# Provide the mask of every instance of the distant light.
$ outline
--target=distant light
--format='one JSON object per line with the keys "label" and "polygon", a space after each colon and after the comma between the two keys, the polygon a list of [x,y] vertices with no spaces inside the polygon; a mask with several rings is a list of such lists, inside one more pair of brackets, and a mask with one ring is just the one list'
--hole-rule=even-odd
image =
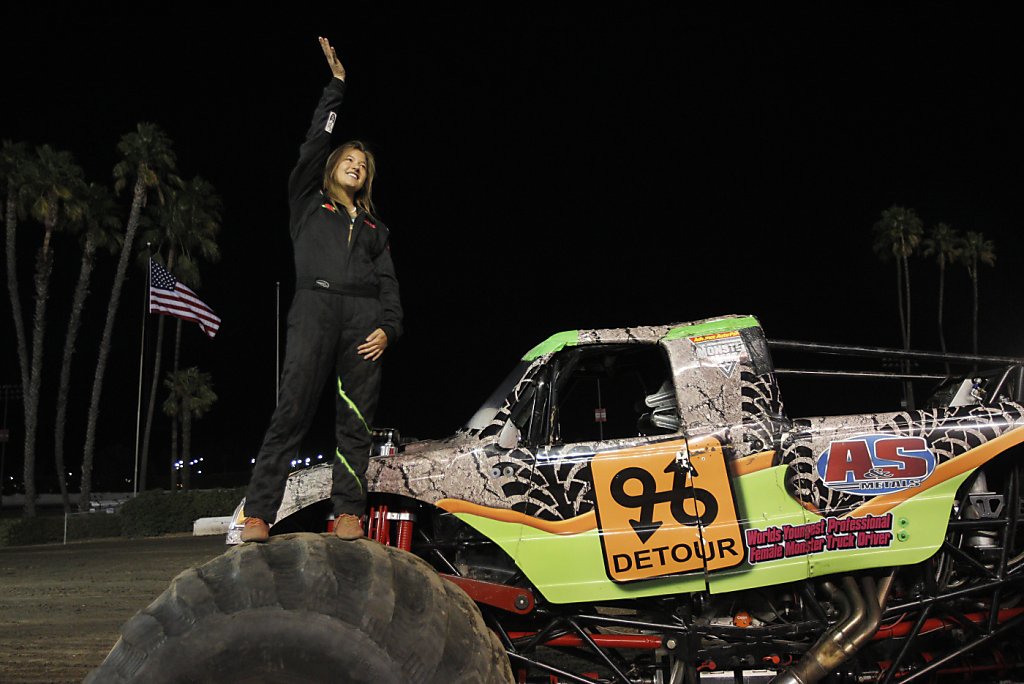
{"label": "distant light", "polygon": [[202,470],[200,470],[199,469],[198,474],[202,474]]}
{"label": "distant light", "polygon": [[254,458],[252,458],[250,462],[251,464],[255,464],[256,463],[256,459]]}
{"label": "distant light", "polygon": [[204,460],[202,457],[197,460],[202,461]]}
{"label": "distant light", "polygon": [[322,454],[318,454],[317,458],[319,459],[317,460],[322,460],[323,456]]}

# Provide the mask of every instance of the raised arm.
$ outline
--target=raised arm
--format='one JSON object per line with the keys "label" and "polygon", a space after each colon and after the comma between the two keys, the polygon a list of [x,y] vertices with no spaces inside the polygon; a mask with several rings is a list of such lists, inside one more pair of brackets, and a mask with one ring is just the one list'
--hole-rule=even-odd
{"label": "raised arm", "polygon": [[303,200],[321,189],[325,165],[331,149],[331,137],[345,90],[345,69],[337,57],[335,50],[326,38],[321,37],[319,41],[333,76],[330,82],[324,90],[313,116],[312,123],[300,148],[299,159],[289,178],[289,200],[291,204],[293,221],[297,218],[297,211]]}

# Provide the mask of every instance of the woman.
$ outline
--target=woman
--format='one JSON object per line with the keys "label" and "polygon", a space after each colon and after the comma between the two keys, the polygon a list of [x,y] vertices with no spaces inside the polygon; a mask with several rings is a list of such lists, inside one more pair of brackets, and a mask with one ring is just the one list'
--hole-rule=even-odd
{"label": "woman", "polygon": [[336,516],[334,533],[344,540],[362,537],[360,518],[365,508],[366,472],[371,446],[370,430],[379,395],[381,354],[401,333],[402,314],[398,284],[390,256],[388,229],[373,215],[372,188],[375,169],[375,158],[360,141],[348,141],[331,152],[330,141],[345,88],[345,70],[326,38],[320,37],[320,44],[334,76],[322,95],[289,182],[290,224],[296,271],[296,293],[289,312],[287,344],[278,405],[265,436],[246,495],[243,541],[265,541],[282,499],[290,462],[311,422],[318,397],[333,367],[337,382],[336,413],[336,451],[333,470],[332,502]]}

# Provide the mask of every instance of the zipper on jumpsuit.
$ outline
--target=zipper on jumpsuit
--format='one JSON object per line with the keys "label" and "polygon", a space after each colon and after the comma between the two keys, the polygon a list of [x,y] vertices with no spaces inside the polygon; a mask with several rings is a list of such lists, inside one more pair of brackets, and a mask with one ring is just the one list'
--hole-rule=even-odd
{"label": "zipper on jumpsuit", "polygon": [[345,262],[346,264],[346,273],[348,273],[352,255],[352,241],[355,234],[354,229],[360,218],[360,213],[358,210],[356,216],[349,216],[349,227],[346,248]]}

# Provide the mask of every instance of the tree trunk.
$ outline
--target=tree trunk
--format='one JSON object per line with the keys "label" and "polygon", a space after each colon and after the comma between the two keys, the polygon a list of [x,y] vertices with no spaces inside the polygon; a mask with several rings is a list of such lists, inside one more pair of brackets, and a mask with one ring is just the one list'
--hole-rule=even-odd
{"label": "tree trunk", "polygon": [[[938,293],[938,328],[940,348],[944,355],[948,352],[944,335],[944,288],[945,266],[945,260],[943,256],[939,261],[939,265],[940,277]],[[944,362],[946,376],[950,375],[951,371],[949,361]]]}
{"label": "tree trunk", "polygon": [[17,218],[14,183],[9,181],[5,215],[7,282],[11,303],[16,339],[21,378],[22,390],[27,389],[29,382],[29,368],[28,351],[18,285],[16,267],[16,234]]}
{"label": "tree trunk", "polygon": [[[174,464],[178,459],[179,450],[178,445],[179,422],[177,414],[171,416],[171,467],[173,472],[174,468]],[[173,363],[173,373],[176,375],[179,369],[180,351],[182,328],[183,319],[177,318],[176,323],[174,352]]]}
{"label": "tree trunk", "polygon": [[180,351],[182,332],[182,326],[183,320],[177,317],[176,321],[175,342],[173,360],[173,372],[177,373],[179,369]]}
{"label": "tree trunk", "polygon": [[906,327],[906,331],[904,339],[905,350],[909,350],[911,345],[911,322],[912,318],[911,313],[911,289],[909,267],[909,263],[907,257],[902,255],[904,277],[905,295]]}
{"label": "tree trunk", "polygon": [[16,189],[13,182],[9,180],[5,211],[7,284],[9,293],[16,340],[22,393],[27,392],[30,385],[30,368],[27,342],[18,286],[16,264],[16,236],[17,218]]}
{"label": "tree trunk", "polygon": [[190,442],[191,438],[191,409],[182,402],[181,410],[182,420],[182,459],[184,463],[181,471],[183,490],[188,491],[190,487],[190,472],[191,450]]}
{"label": "tree trunk", "polygon": [[179,423],[177,417],[173,415],[171,429],[171,448],[170,471],[171,475],[170,486],[170,490],[174,491],[175,487],[176,473],[176,463],[179,451],[178,437],[179,433]]}
{"label": "tree trunk", "polygon": [[91,236],[87,234],[83,252],[79,277],[74,294],[63,354],[59,388],[57,398],[54,454],[57,477],[65,513],[70,513],[71,509],[65,472],[64,451],[64,438],[66,430],[66,420],[71,364],[85,300],[89,293],[88,288],[91,276],[95,246]]}
{"label": "tree trunk", "polygon": [[92,485],[91,479],[94,456],[96,427],[98,421],[99,403],[115,319],[135,236],[138,226],[146,191],[140,163],[138,178],[134,187],[131,208],[126,228],[125,239],[119,259],[107,312],[105,324],[101,341],[90,401],[85,442],[83,449],[83,457],[79,509],[88,512]]}
{"label": "tree trunk", "polygon": [[[140,460],[142,464],[142,473],[148,474],[148,463],[149,445],[156,394],[159,383],[159,375],[161,368],[163,336],[165,321],[165,316],[158,315],[156,340],[154,356],[154,376],[151,382],[147,407],[146,421],[144,425],[142,444],[140,455]],[[146,488],[147,480],[140,475],[140,488]]]}
{"label": "tree trunk", "polygon": [[46,324],[46,310],[50,277],[52,270],[52,254],[48,248],[55,221],[48,220],[45,229],[43,244],[39,251],[37,258],[35,278],[35,309],[33,319],[31,366],[28,387],[25,392],[24,409],[25,433],[23,474],[24,478],[25,500],[24,517],[35,517],[35,503],[37,494],[35,480],[36,437],[42,369],[43,342]]}
{"label": "tree trunk", "polygon": [[972,350],[974,355],[978,355],[978,331],[979,309],[979,295],[978,268],[976,262],[971,272],[971,276],[973,293],[972,343]]}
{"label": "tree trunk", "polygon": [[[150,389],[140,457],[142,463],[148,465],[150,440],[156,400],[157,391],[160,384],[160,373],[162,362],[162,353],[163,335],[166,317],[165,315],[158,315],[156,343],[152,382]],[[168,253],[167,268],[168,272],[172,270],[176,254],[173,245]],[[146,487],[146,478],[140,478],[141,487]],[[148,467],[144,467],[144,472],[148,472]]]}
{"label": "tree trunk", "polygon": [[898,257],[896,263],[897,284],[898,304],[901,338],[905,348],[907,347],[906,330],[906,318],[904,306],[903,288],[903,270],[902,263]]}
{"label": "tree trunk", "polygon": [[[904,350],[910,350],[910,329],[909,272],[907,260],[902,256],[896,256],[897,268],[897,284],[901,329],[901,335]],[[914,404],[913,388],[911,380],[903,380],[903,387],[905,409],[911,409]],[[910,372],[910,364],[908,360],[904,360],[898,365],[905,374]]]}
{"label": "tree trunk", "polygon": [[[177,483],[179,478],[178,474],[178,470],[175,465],[176,461],[172,458],[170,465],[170,483],[169,490],[173,492],[177,490]],[[174,430],[173,439],[177,440],[177,428],[172,426]],[[174,444],[172,449],[176,454],[178,450],[178,445]],[[178,410],[181,411],[180,402],[179,404]]]}

